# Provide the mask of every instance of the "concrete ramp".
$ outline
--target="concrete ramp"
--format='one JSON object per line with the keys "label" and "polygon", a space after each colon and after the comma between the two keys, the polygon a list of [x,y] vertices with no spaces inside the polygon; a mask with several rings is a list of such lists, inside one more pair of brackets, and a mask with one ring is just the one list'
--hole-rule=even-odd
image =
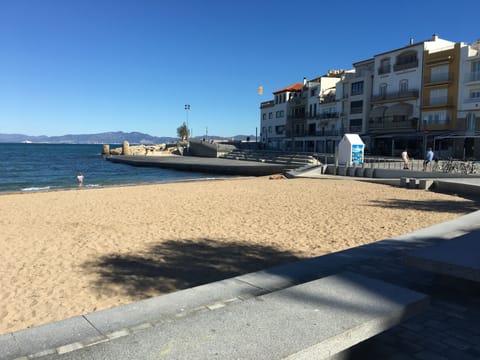
{"label": "concrete ramp", "polygon": [[[428,296],[413,291],[349,272],[339,274],[313,281],[208,311],[181,318],[175,318],[152,327],[120,338],[61,355],[61,359],[155,359],[159,358],[178,359],[320,359],[327,358],[394,326],[425,309],[428,304]],[[59,355],[50,355],[45,359],[56,359]]]}

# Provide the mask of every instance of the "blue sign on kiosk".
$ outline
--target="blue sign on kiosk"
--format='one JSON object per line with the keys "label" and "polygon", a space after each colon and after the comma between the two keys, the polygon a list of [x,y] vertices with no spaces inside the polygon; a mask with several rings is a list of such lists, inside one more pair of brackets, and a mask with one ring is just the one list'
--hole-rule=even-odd
{"label": "blue sign on kiosk", "polygon": [[339,165],[350,166],[359,166],[363,165],[364,159],[364,151],[365,145],[358,134],[345,134],[339,144],[338,161]]}

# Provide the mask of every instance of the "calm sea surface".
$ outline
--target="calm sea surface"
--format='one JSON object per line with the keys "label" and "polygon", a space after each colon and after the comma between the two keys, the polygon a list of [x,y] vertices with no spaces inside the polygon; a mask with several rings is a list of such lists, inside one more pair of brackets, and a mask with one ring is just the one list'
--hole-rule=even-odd
{"label": "calm sea surface", "polygon": [[39,191],[77,188],[76,176],[79,171],[84,174],[84,187],[98,187],[133,184],[143,184],[213,178],[211,174],[178,171],[166,169],[145,167],[135,167],[124,164],[116,164],[105,160],[101,154],[102,145],[35,144],[12,144],[0,143],[0,192],[29,191]]}

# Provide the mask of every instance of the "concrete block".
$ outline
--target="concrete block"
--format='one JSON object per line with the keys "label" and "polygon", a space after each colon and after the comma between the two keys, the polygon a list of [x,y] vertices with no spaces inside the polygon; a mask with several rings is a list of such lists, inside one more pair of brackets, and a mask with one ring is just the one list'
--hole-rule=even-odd
{"label": "concrete block", "polygon": [[343,166],[338,166],[336,171],[337,175],[342,176],[346,176],[347,174],[347,167]]}
{"label": "concrete block", "polygon": [[267,360],[280,359],[325,359],[392,327],[423,310],[428,306],[428,297],[417,292],[348,272],[339,274],[316,280],[218,309],[183,318],[174,322],[162,323],[150,329],[100,345],[96,353],[90,348],[80,350],[65,359],[84,359],[93,358],[97,354],[106,354],[113,359],[119,358],[130,359],[146,358],[167,353],[169,359],[263,359]]}
{"label": "concrete block", "polygon": [[12,333],[21,351],[21,355],[29,355],[52,349],[88,339],[97,338],[101,335],[96,328],[91,325],[84,317],[75,317],[28,329],[22,330]]}
{"label": "concrete block", "polygon": [[[179,291],[161,296],[155,297],[100,311],[85,315],[86,318],[100,331],[104,334],[110,333],[119,329],[130,328],[138,325],[144,323],[161,320],[162,318],[188,311],[194,308],[204,307],[222,300],[240,297],[246,298],[265,293],[267,290],[260,288],[232,278]],[[151,314],[155,314],[154,318]]]}
{"label": "concrete block", "polygon": [[429,179],[420,179],[419,182],[418,188],[420,189],[427,190],[431,187],[434,181]]}
{"label": "concrete block", "polygon": [[409,183],[410,179],[405,177],[402,177],[400,180],[400,186],[403,187],[408,187],[409,185]]}
{"label": "concrete block", "polygon": [[404,261],[409,265],[428,271],[441,274],[465,279],[473,281],[480,282],[480,243],[479,238],[480,234],[479,230],[453,239],[445,241],[437,245],[425,248],[418,249],[407,254]]}
{"label": "concrete block", "polygon": [[355,171],[355,177],[363,177],[364,175],[365,168],[361,167],[357,167]]}
{"label": "concrete block", "polygon": [[347,175],[352,177],[356,175],[355,174],[356,168],[354,167],[348,167],[347,170]]}
{"label": "concrete block", "polygon": [[19,358],[22,354],[20,348],[16,342],[12,334],[10,333],[11,334],[6,334],[0,335],[0,360],[6,360]]}
{"label": "concrete block", "polygon": [[418,187],[419,182],[418,179],[410,179],[409,181],[408,188],[415,189],[419,188]]}
{"label": "concrete block", "polygon": [[374,173],[375,169],[373,168],[365,168],[364,171],[364,177],[372,178],[374,177]]}

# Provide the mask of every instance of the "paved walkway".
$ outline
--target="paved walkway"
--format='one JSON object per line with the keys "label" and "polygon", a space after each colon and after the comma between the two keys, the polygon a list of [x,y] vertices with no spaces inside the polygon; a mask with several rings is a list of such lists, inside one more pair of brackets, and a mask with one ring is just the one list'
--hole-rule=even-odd
{"label": "paved walkway", "polygon": [[[158,341],[175,321],[193,320],[200,314],[210,312],[213,317],[222,315],[221,309],[294,285],[346,271],[355,273],[427,294],[431,297],[431,304],[427,311],[416,317],[353,348],[350,355],[352,359],[415,359],[419,360],[436,359],[480,359],[480,289],[477,283],[441,277],[406,265],[404,259],[406,252],[468,234],[480,240],[480,210],[457,219],[408,234],[359,247],[217,282],[138,302],[38,327],[0,336],[0,359],[28,359],[28,354],[45,360],[62,359],[134,359],[169,358],[170,348],[158,348]],[[477,187],[480,194],[480,180],[462,180],[454,183],[464,182]],[[198,333],[192,342],[197,342],[193,348],[201,348],[201,337],[206,334]],[[298,333],[309,332],[304,328],[297,328]],[[245,345],[239,337],[238,346]]]}

